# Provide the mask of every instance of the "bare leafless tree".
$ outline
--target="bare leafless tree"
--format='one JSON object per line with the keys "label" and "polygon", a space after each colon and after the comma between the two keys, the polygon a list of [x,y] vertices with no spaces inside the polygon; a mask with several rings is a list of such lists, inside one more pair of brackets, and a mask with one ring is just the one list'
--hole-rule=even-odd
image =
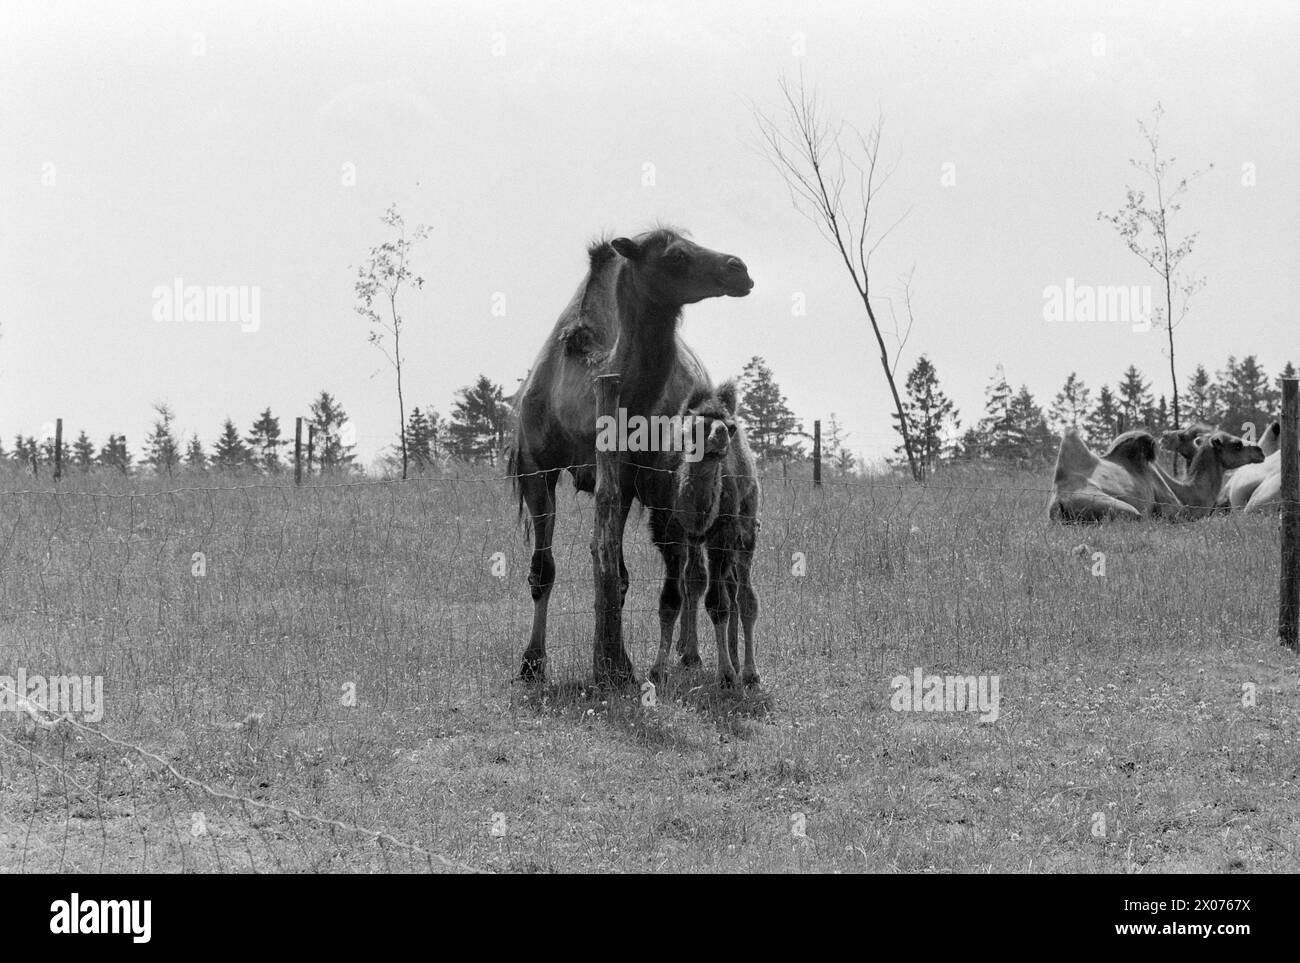
{"label": "bare leafless tree", "polygon": [[[404,220],[394,203],[387,211],[382,219],[383,224],[396,230],[397,237],[371,249],[366,259],[359,268],[355,285],[357,301],[355,309],[371,326],[369,341],[379,349],[395,370],[397,396],[399,407],[399,437],[401,448],[402,480],[408,476],[407,426],[403,392],[403,356],[401,350],[401,337],[404,321],[396,306],[398,294],[405,283],[421,290],[424,278],[416,275],[409,265],[413,247],[426,239],[432,229],[427,226],[417,226],[411,235],[407,236]],[[375,306],[375,301],[388,301],[386,318]],[[383,340],[391,337],[392,347],[391,353]]]}
{"label": "bare leafless tree", "polygon": [[784,179],[796,209],[811,222],[838,253],[863,304],[879,348],[881,366],[892,395],[902,430],[904,448],[914,480],[922,480],[903,406],[895,379],[895,367],[871,302],[870,259],[881,243],[906,215],[907,211],[882,231],[872,231],[872,204],[892,173],[881,165],[880,147],[883,122],[880,118],[866,134],[843,121],[833,123],[825,118],[816,91],[808,89],[801,75],[796,84],[783,77],[778,84],[784,101],[776,117],[756,107],[753,111],[765,155]]}
{"label": "bare leafless tree", "polygon": [[[1164,326],[1168,336],[1169,366],[1171,381],[1173,428],[1180,428],[1180,399],[1176,374],[1174,328],[1187,316],[1190,298],[1204,285],[1204,277],[1180,273],[1180,265],[1193,250],[1198,234],[1194,232],[1176,240],[1170,237],[1170,216],[1181,209],[1181,197],[1188,191],[1189,181],[1203,173],[1197,170],[1175,182],[1172,167],[1176,159],[1162,157],[1160,152],[1159,125],[1164,113],[1163,107],[1156,103],[1150,125],[1139,119],[1138,125],[1146,145],[1149,159],[1130,158],[1130,165],[1144,175],[1154,196],[1149,199],[1145,189],[1127,186],[1125,205],[1115,215],[1099,211],[1098,218],[1114,227],[1127,247],[1154,271],[1163,283],[1165,291]],[[1174,291],[1179,293],[1181,301],[1178,319],[1174,317]]]}

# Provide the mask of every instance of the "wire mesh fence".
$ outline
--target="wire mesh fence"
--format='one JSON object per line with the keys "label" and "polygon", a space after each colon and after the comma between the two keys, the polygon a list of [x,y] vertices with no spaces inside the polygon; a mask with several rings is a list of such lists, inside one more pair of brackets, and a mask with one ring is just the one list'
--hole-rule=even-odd
{"label": "wire mesh fence", "polygon": [[[512,684],[533,616],[526,579],[531,551],[508,478],[462,475],[396,481],[167,487],[130,491],[105,485],[0,491],[0,702],[13,711],[0,715],[0,866],[15,871],[469,870],[493,862],[500,839],[492,813],[466,814],[436,773],[456,752],[441,740],[441,720],[469,704],[494,704],[527,715]],[[919,486],[895,480],[764,478],[761,534],[754,564],[759,669],[776,700],[806,666],[867,665],[885,678],[910,665],[977,667],[1122,658],[1160,646],[1219,648],[1274,631],[1279,548],[1277,518],[1230,515],[1183,525],[1156,523],[1073,529],[1047,523],[1045,474],[966,473]],[[548,668],[554,686],[583,685],[590,678],[592,629],[591,499],[563,485],[558,498]],[[659,637],[660,558],[635,512],[623,540],[630,579],[623,634],[639,673],[649,669]],[[32,678],[84,681],[83,704],[100,679],[103,704],[67,714]],[[700,612],[700,639],[706,667],[711,663],[712,630]]]}

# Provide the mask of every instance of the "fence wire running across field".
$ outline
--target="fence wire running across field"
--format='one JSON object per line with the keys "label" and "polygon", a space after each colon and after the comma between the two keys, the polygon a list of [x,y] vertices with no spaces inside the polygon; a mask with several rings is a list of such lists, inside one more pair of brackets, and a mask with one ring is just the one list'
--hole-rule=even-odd
{"label": "fence wire running across field", "polygon": [[[0,713],[0,869],[8,871],[473,871],[501,847],[489,813],[472,825],[456,809],[453,789],[426,778],[412,806],[410,773],[432,773],[454,755],[439,721],[466,706],[499,703],[512,692],[534,613],[526,579],[532,550],[508,477],[450,474],[383,480],[113,489],[96,476],[56,488],[0,491],[0,700],[14,712]],[[1275,630],[1279,541],[1277,517],[1219,515],[1198,522],[1060,526],[1047,522],[1045,474],[971,472],[921,485],[903,481],[765,476],[753,581],[760,605],[756,634],[762,682],[779,699],[784,666],[866,664],[885,678],[913,664],[971,672],[1052,661],[1115,659],[1156,644],[1218,650]],[[581,686],[590,680],[593,630],[592,501],[565,481],[556,496],[555,577],[548,624],[549,679]],[[658,644],[662,563],[635,508],[623,537],[629,577],[622,632],[639,676],[648,671]],[[15,690],[20,677],[102,682],[100,713],[64,712]],[[705,670],[713,665],[713,630],[702,607],[697,621]]]}

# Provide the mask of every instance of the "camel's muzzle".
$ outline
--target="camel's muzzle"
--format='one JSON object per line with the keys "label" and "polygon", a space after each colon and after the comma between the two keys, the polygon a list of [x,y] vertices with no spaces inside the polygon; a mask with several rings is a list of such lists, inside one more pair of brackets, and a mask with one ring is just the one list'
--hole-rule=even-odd
{"label": "camel's muzzle", "polygon": [[729,296],[744,297],[753,289],[754,283],[748,273],[746,265],[738,258],[731,256],[726,261],[727,272],[722,281],[724,291]]}

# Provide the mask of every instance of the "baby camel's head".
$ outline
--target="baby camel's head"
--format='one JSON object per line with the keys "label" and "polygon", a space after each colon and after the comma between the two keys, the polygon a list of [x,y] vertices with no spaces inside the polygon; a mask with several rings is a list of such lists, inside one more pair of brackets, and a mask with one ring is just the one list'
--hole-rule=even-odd
{"label": "baby camel's head", "polygon": [[686,440],[686,456],[688,461],[717,460],[725,456],[736,429],[735,414],[737,405],[735,380],[727,380],[715,390],[703,387],[697,388],[684,405],[681,414],[683,435]]}

